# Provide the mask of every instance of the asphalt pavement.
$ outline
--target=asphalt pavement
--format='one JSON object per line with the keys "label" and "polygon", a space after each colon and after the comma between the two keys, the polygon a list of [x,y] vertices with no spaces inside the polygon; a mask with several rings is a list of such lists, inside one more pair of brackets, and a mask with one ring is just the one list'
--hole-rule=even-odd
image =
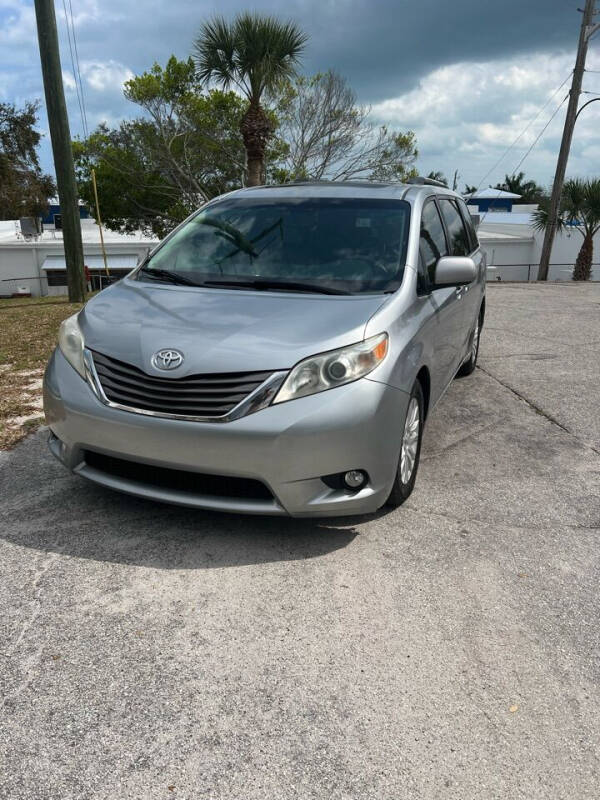
{"label": "asphalt pavement", "polygon": [[429,420],[416,490],[404,508],[368,517],[320,521],[232,516],[168,507],[103,490],[65,472],[47,451],[43,430],[0,458],[0,797],[20,800],[131,799],[243,800],[320,799],[595,800],[600,796],[599,596],[600,486],[600,285],[490,285],[479,368],[473,376],[455,381]]}

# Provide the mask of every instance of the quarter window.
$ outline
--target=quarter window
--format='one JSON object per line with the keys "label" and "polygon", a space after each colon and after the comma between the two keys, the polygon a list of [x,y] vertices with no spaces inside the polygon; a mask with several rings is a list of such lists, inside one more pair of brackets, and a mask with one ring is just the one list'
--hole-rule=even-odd
{"label": "quarter window", "polygon": [[456,204],[453,200],[445,199],[440,199],[440,205],[447,228],[450,242],[451,254],[455,256],[467,256],[472,250],[466,228],[461,215]]}
{"label": "quarter window", "polygon": [[435,265],[441,256],[449,255],[443,225],[436,205],[433,201],[429,201],[424,204],[421,218],[420,241],[420,257],[430,284],[434,284]]}
{"label": "quarter window", "polygon": [[479,243],[476,231],[471,214],[470,213],[467,204],[462,200],[457,200],[458,206],[461,212],[468,232],[470,243],[470,251],[472,252],[479,247]]}

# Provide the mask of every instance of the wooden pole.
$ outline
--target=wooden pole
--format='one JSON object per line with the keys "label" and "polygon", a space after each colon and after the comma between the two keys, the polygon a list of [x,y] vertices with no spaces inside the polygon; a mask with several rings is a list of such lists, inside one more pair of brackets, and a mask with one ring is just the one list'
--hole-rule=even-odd
{"label": "wooden pole", "polygon": [[69,299],[72,302],[85,302],[85,287],[83,250],[77,191],[69,125],[64,94],[54,6],[53,0],[35,0],[35,7],[41,63],[46,103],[61,214]]}
{"label": "wooden pole", "polygon": [[589,39],[591,32],[594,12],[595,0],[586,0],[580,33],[578,47],[569,100],[562,138],[553,185],[548,218],[540,259],[540,265],[538,273],[538,280],[547,280],[553,243],[557,225],[560,203],[576,118],[586,60]]}

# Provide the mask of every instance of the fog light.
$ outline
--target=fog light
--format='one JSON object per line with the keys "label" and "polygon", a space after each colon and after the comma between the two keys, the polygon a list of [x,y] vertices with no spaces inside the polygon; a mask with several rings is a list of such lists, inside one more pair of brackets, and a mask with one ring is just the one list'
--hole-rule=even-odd
{"label": "fog light", "polygon": [[361,487],[365,483],[366,479],[366,475],[363,471],[359,470],[350,470],[344,474],[344,482],[348,488],[352,489],[356,489]]}

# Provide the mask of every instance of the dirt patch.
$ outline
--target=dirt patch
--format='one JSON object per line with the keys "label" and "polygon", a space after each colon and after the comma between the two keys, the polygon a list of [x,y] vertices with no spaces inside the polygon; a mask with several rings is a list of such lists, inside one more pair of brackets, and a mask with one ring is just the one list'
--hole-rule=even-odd
{"label": "dirt patch", "polygon": [[36,304],[20,302],[6,306],[0,304],[0,449],[7,449],[44,422],[42,402],[42,378],[46,363],[56,343],[58,331],[61,321],[79,309],[82,305],[59,302]]}

